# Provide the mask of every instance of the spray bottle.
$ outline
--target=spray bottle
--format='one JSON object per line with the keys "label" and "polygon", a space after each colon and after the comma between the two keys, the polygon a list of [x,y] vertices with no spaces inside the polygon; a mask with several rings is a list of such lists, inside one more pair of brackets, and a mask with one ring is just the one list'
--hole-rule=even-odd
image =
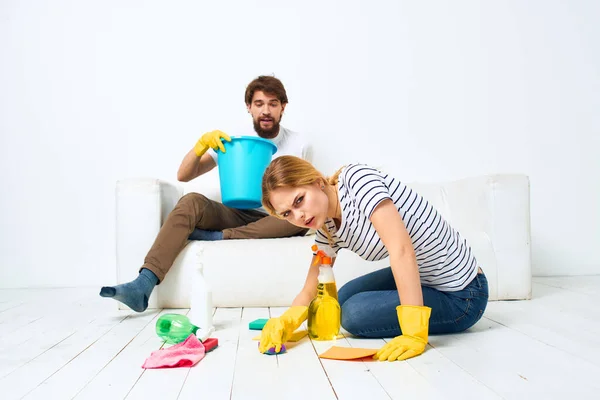
{"label": "spray bottle", "polygon": [[321,246],[313,245],[312,250],[316,253],[315,264],[320,263],[318,279],[317,295],[311,302],[308,309],[308,332],[310,337],[315,340],[334,340],[339,333],[341,322],[341,309],[337,299],[337,290],[334,276],[332,268],[332,261],[336,254],[330,246]]}
{"label": "spray bottle", "polygon": [[[190,310],[188,315],[191,323],[199,328],[195,333],[199,340],[203,342],[214,332],[213,318],[212,291],[204,276],[204,271],[203,264],[200,260],[197,264],[192,276],[191,283]],[[199,260],[202,255],[203,250],[199,250],[198,254]]]}
{"label": "spray bottle", "polygon": [[[214,332],[214,328],[212,318],[213,311],[212,302],[212,292],[204,277],[202,263],[198,263],[196,267],[193,271],[191,288],[190,305],[190,310],[187,316],[185,315],[171,313],[162,315],[157,321],[156,326],[156,334],[168,343],[179,343],[185,341],[190,334],[195,334],[201,342],[205,342],[208,337]],[[197,256],[201,256],[200,252]]]}

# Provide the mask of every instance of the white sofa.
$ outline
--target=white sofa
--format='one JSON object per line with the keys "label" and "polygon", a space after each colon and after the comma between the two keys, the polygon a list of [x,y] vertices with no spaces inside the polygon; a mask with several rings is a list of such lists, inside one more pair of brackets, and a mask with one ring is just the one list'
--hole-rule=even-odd
{"label": "white sofa", "polygon": [[[489,281],[490,300],[531,299],[531,267],[530,246],[529,177],[522,175],[489,175],[440,184],[414,184],[410,185],[431,202],[454,227],[468,240]],[[179,255],[166,278],[154,291],[149,304],[149,308],[190,308],[191,277],[198,266],[202,266],[205,278],[212,290],[213,305],[217,307],[265,306],[288,306],[303,285],[312,254],[310,248],[315,236],[270,239],[232,240],[210,242],[190,241]],[[116,188],[117,280],[122,283],[135,278],[147,252],[151,246],[163,221],[182,195],[194,191],[220,201],[218,175],[215,171],[186,184],[175,184],[155,179],[131,179],[119,181]],[[387,259],[377,262],[366,262],[348,251],[341,250],[334,269],[338,289],[349,280],[366,273],[388,266]]]}

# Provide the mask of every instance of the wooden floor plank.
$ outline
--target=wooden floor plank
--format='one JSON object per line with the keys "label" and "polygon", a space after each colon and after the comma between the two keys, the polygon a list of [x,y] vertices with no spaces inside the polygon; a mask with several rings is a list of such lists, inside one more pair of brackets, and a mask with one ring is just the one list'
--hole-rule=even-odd
{"label": "wooden floor plank", "polygon": [[156,317],[157,311],[150,310],[143,313],[133,313],[79,354],[66,365],[42,383],[24,398],[28,400],[46,400],[49,392],[57,398],[71,399],[79,392],[117,355]]}
{"label": "wooden floor plank", "polygon": [[531,279],[535,283],[556,287],[596,297],[600,295],[600,275],[591,276],[568,276],[546,277],[535,277]]}
{"label": "wooden floor plank", "polygon": [[589,321],[592,323],[600,321],[600,309],[595,303],[595,297],[579,291],[567,289],[536,282],[532,284],[533,294],[533,298],[531,301],[542,304],[546,307],[552,309],[556,313],[557,317],[563,314],[566,314],[579,317]]}
{"label": "wooden floor plank", "polygon": [[[160,310],[146,310],[151,319],[136,335],[132,330],[132,340],[116,353],[86,385],[74,398],[84,400],[90,400],[122,399],[126,397],[144,372],[141,366],[151,353],[163,345],[163,341],[157,336],[155,327],[158,317],[167,313],[171,313],[178,310]],[[188,311],[183,309],[183,313]]]}
{"label": "wooden floor plank", "polygon": [[[381,362],[370,358],[363,361],[365,365],[389,396],[394,399],[400,398],[441,399],[446,397],[443,393],[438,391],[408,362]],[[379,349],[387,342],[382,339],[378,339],[356,338],[344,331],[346,343],[341,342],[340,345],[346,347],[353,347],[375,349]]]}
{"label": "wooden floor plank", "polygon": [[[98,317],[111,315],[116,309],[116,303],[110,303],[98,296],[89,294],[86,298],[64,303],[54,304],[40,316],[37,310],[29,311],[35,313],[36,317],[27,324],[12,330],[10,334],[3,335],[0,339],[0,354],[5,355],[16,352],[22,360],[25,353],[30,352],[35,346],[31,341],[41,340],[53,344],[68,336],[80,328],[90,323]],[[3,371],[6,367],[5,363],[0,363],[0,377],[4,375]],[[24,309],[20,309],[25,319],[28,311]]]}
{"label": "wooden floor plank", "polygon": [[33,323],[46,317],[56,315],[58,310],[80,304],[87,304],[91,298],[96,297],[96,300],[100,300],[99,296],[93,294],[88,289],[74,288],[69,288],[65,289],[38,289],[24,291],[28,294],[21,296],[16,296],[21,303],[0,313],[0,342],[9,338],[19,337],[19,332],[25,330],[30,330]]}
{"label": "wooden floor plank", "polygon": [[[76,332],[85,328],[99,318],[112,318],[116,308],[111,307],[110,310],[104,305],[98,308],[97,306],[81,307],[77,304],[70,304],[50,312],[44,317],[27,326],[16,330],[12,336],[4,337],[0,343],[0,379],[29,362],[76,333]],[[126,311],[123,315],[128,315]]]}
{"label": "wooden floor plank", "polygon": [[[126,399],[141,399],[146,400],[152,398],[164,400],[177,399],[190,368],[168,368],[164,369],[145,369],[140,376],[135,385],[127,395]],[[161,341],[157,341],[153,339],[156,344],[154,349],[149,352],[146,357],[149,357],[151,352],[162,348],[172,346],[168,344],[163,345]],[[187,315],[190,309],[171,309],[166,311],[171,313]],[[143,363],[145,359],[141,361],[140,367]]]}
{"label": "wooden floor plank", "polygon": [[490,320],[485,317],[468,331],[456,334],[430,336],[430,344],[442,354],[503,398],[510,399],[519,399],[526,398],[532,394],[546,398],[562,398],[566,396],[576,396],[584,398],[600,389],[600,383],[596,377],[600,375],[600,368],[584,360],[574,358],[564,352]]}
{"label": "wooden floor plank", "polygon": [[242,328],[241,324],[242,308],[218,308],[214,316],[215,333],[211,336],[219,339],[219,346],[211,352],[207,353],[203,360],[190,370],[179,396],[178,400],[196,400],[200,398],[220,400],[230,398],[238,347],[239,333]]}
{"label": "wooden floor plank", "polygon": [[231,395],[232,399],[273,399],[283,398],[279,392],[279,382],[271,377],[277,376],[278,365],[277,362],[277,357],[263,355],[258,352],[258,342],[251,340],[258,332],[248,328],[250,322],[256,319],[263,318],[269,318],[270,314],[268,308],[244,308],[242,314],[236,363]]}
{"label": "wooden floor plank", "polygon": [[[56,343],[46,350],[7,375],[0,379],[0,391],[4,399],[21,398],[34,389],[41,383],[49,378],[112,329],[123,321],[131,312],[116,310],[109,316],[105,316],[94,320],[88,325]],[[47,345],[42,339],[43,347]]]}
{"label": "wooden floor plank", "polygon": [[[362,399],[367,398],[371,400],[386,399],[390,399],[391,397],[370,370],[371,361],[346,361],[326,359],[320,359],[323,367],[332,385],[338,399]],[[331,341],[324,341],[310,340],[317,355],[321,354],[333,346],[348,346],[347,340],[343,337],[339,339]]]}
{"label": "wooden floor plank", "polygon": [[0,301],[0,313],[2,313],[14,308],[18,307],[26,303],[20,300],[3,300],[5,301]]}
{"label": "wooden floor plank", "polygon": [[487,318],[508,328],[515,330],[543,343],[566,352],[576,358],[581,358],[600,367],[600,319],[590,319],[587,314],[565,312],[565,309],[573,309],[590,307],[583,304],[586,294],[564,292],[564,289],[534,282],[534,292],[540,294],[540,297],[534,297],[531,301],[508,302],[496,302],[489,304],[485,314]]}
{"label": "wooden floor plank", "polygon": [[[542,397],[546,399],[561,399],[567,396],[595,400],[600,389],[600,311],[593,300],[600,291],[600,277],[538,277],[533,279],[533,300],[491,302],[482,320],[472,328],[459,334],[430,336],[430,345],[424,354],[404,362],[348,361],[321,360],[317,356],[332,345],[378,348],[385,342],[381,339],[359,339],[349,335],[334,342],[317,342],[307,338],[289,346],[287,353],[273,357],[260,354],[252,338],[261,332],[248,330],[248,323],[253,319],[280,315],[286,308],[217,309],[214,320],[221,345],[192,368],[144,370],[140,366],[148,356],[163,344],[154,331],[157,309],[145,315],[118,310],[114,302],[98,297],[96,288],[52,289],[0,289],[0,399],[12,399],[59,398],[94,399],[194,399],[199,398],[230,399],[312,398],[317,399],[433,399],[496,398],[515,399]],[[188,309],[160,311],[187,313]]]}
{"label": "wooden floor plank", "polygon": [[[294,399],[317,399],[321,400],[332,399],[337,399],[334,390],[308,336],[297,342],[288,342],[286,345],[288,349],[286,353],[277,356],[279,369],[278,367],[277,379],[283,388],[287,388],[285,392],[285,398]],[[271,317],[278,317],[289,308],[285,307],[270,308]],[[305,322],[298,330],[307,329]],[[310,382],[310,384],[299,385],[299,382]],[[300,386],[302,390],[297,390]]]}

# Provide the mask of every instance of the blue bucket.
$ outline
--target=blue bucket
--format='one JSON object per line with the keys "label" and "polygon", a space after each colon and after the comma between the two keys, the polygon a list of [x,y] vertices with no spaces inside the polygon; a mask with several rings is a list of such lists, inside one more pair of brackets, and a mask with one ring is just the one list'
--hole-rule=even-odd
{"label": "blue bucket", "polygon": [[262,138],[250,136],[233,136],[230,142],[224,141],[225,153],[218,151],[218,166],[222,201],[225,206],[241,209],[261,208],[262,186],[262,178],[265,170],[271,161],[273,154],[277,151],[277,147],[272,142]]}

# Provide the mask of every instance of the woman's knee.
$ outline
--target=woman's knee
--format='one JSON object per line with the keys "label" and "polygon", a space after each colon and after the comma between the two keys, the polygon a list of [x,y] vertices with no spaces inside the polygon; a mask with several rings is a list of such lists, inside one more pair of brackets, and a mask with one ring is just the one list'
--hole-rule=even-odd
{"label": "woman's knee", "polygon": [[352,291],[348,284],[344,284],[338,291],[338,301],[341,307],[353,294],[355,294],[353,290]]}
{"label": "woman's knee", "polygon": [[353,335],[357,336],[361,336],[361,332],[363,331],[365,322],[369,320],[368,315],[366,315],[366,309],[358,297],[361,297],[356,295],[346,300],[341,308],[341,324],[344,329]]}
{"label": "woman's knee", "polygon": [[396,291],[396,288],[390,266],[355,278],[349,281],[338,290],[338,300],[341,306],[350,298],[359,293],[371,291],[392,290]]}

